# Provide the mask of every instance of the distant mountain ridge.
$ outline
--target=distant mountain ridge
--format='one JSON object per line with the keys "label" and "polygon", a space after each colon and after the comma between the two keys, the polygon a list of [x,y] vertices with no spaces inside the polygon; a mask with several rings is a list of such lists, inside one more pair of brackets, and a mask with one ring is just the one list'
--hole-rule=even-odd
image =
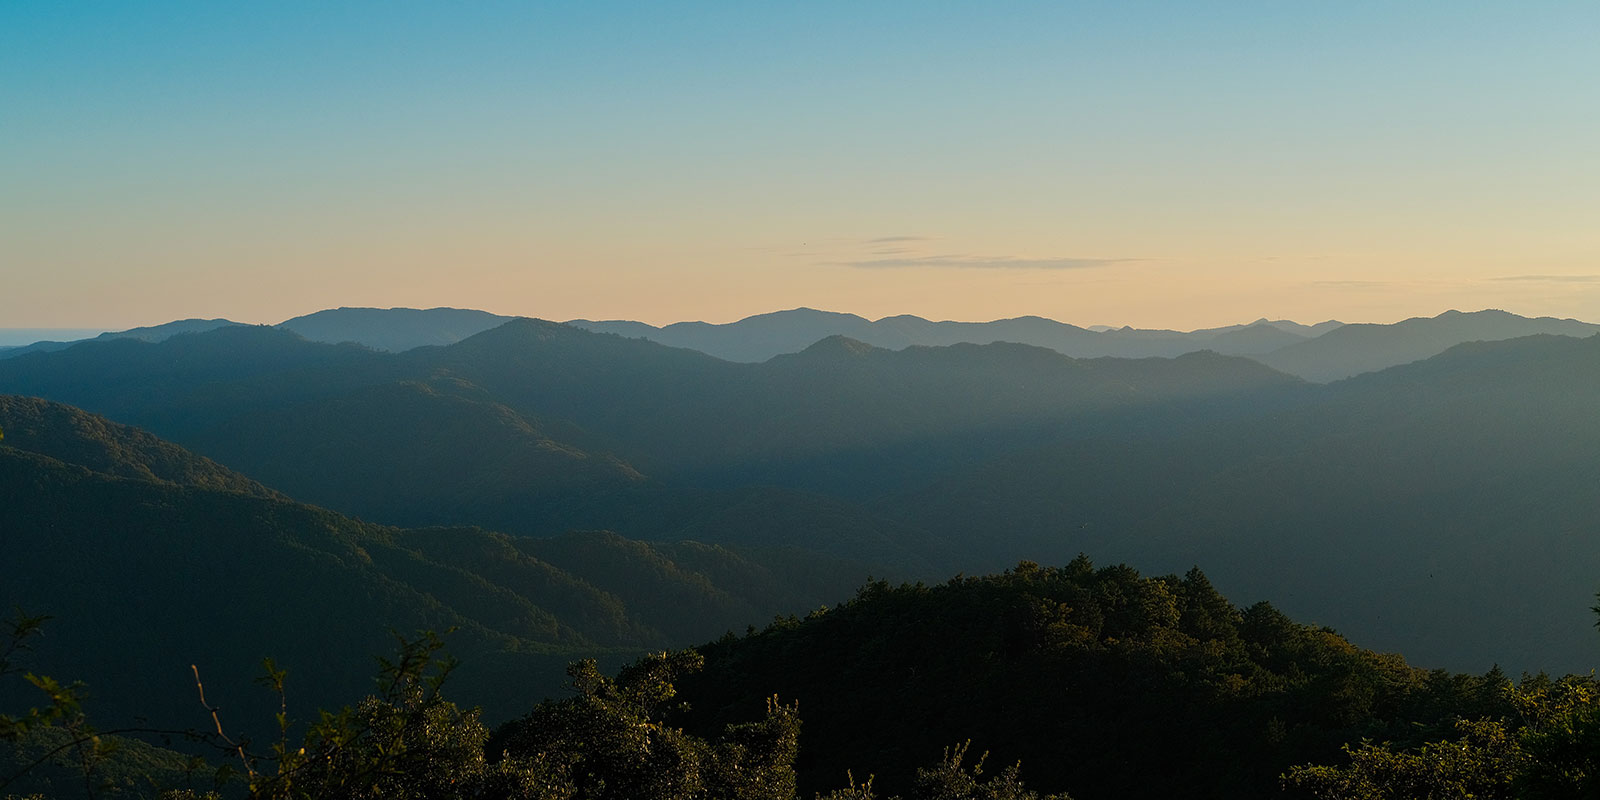
{"label": "distant mountain ridge", "polygon": [[896,350],[915,345],[984,344],[1006,342],[1038,345],[1078,358],[1115,357],[1170,357],[1207,348],[1228,355],[1248,355],[1265,352],[1314,336],[1341,324],[1329,321],[1315,326],[1263,319],[1247,324],[1187,332],[1125,328],[1094,330],[1035,316],[980,322],[931,321],[914,315],[891,316],[874,321],[852,314],[799,308],[748,317],[732,323],[681,322],[659,327],[631,321],[570,320],[566,323],[589,330],[649,339],[666,345],[695,349],[730,361],[759,362],[781,354],[796,352],[827,336],[841,335],[881,348]]}
{"label": "distant mountain ridge", "polygon": [[118,339],[131,339],[149,342],[158,342],[179,334],[206,332],[220,327],[240,325],[241,323],[219,318],[215,319],[184,319],[158,325],[132,328],[124,331],[103,333],[90,339],[67,341],[42,341],[15,347],[0,349],[0,359],[14,357],[34,352],[53,352],[65,349],[85,341],[106,341]]}
{"label": "distant mountain ridge", "polygon": [[331,343],[354,342],[377,350],[400,352],[423,346],[449,345],[515,318],[476,310],[441,307],[426,309],[394,308],[386,309],[341,307],[292,318],[275,326],[296,333],[311,341]]}
{"label": "distant mountain ridge", "polygon": [[1252,358],[1281,371],[1315,382],[1326,382],[1428,358],[1464,342],[1501,340],[1543,334],[1583,337],[1600,333],[1600,325],[1569,319],[1527,318],[1499,310],[1464,312],[1452,310],[1430,318],[1418,317],[1391,324],[1345,324],[1334,320],[1307,326],[1292,321],[1259,319],[1252,323],[1184,332],[1103,326],[1084,328],[1039,317],[1024,317],[986,322],[934,322],[908,314],[872,321],[855,315],[801,308],[754,316],[726,324],[687,322],[658,327],[636,322],[572,320],[569,325],[694,349],[732,361],[760,362],[781,354],[798,352],[827,336],[841,335],[882,348],[898,350],[913,345],[1012,342],[1046,347],[1076,358],[1120,357],[1124,358],[1171,357],[1202,350]]}
{"label": "distant mountain ridge", "polygon": [[1582,338],[1600,333],[1600,325],[1550,317],[1528,318],[1493,309],[1474,312],[1447,311],[1433,318],[1413,318],[1388,325],[1366,324],[1345,325],[1314,338],[1254,357],[1270,366],[1313,381],[1326,382],[1417,361],[1437,355],[1456,345],[1474,341],[1497,341],[1536,335],[1556,335]]}
{"label": "distant mountain ridge", "polygon": [[0,328],[0,350],[24,346],[43,341],[76,341],[96,336],[107,331],[103,328]]}
{"label": "distant mountain ridge", "polygon": [[[1278,370],[1320,383],[1427,358],[1463,342],[1500,340],[1542,334],[1585,336],[1600,333],[1600,325],[1569,319],[1527,318],[1497,310],[1470,312],[1448,311],[1431,318],[1418,317],[1391,324],[1347,324],[1332,320],[1312,325],[1262,318],[1250,323],[1189,331],[1100,326],[1086,328],[1033,316],[982,322],[932,321],[908,314],[873,320],[852,314],[800,308],[751,316],[731,323],[680,322],[660,327],[628,320],[569,320],[567,326],[695,350],[730,362],[759,363],[780,355],[797,353],[826,338],[840,335],[881,349],[1009,342],[1044,347],[1077,358],[1168,358],[1204,350],[1256,359]],[[422,347],[452,345],[519,318],[468,309],[352,308],[344,306],[293,318],[275,326],[316,342],[358,344],[378,351],[403,352]],[[0,349],[0,361],[36,352],[55,352],[82,342],[129,338],[155,342],[180,333],[200,332],[239,323],[219,319],[182,321],[112,333],[81,342],[44,342]]]}
{"label": "distant mountain ridge", "polygon": [[[273,327],[291,331],[311,341],[334,344],[354,343],[377,350],[397,352],[419,347],[451,344],[516,318],[482,311],[442,307],[426,309],[341,307],[319,311],[287,320]],[[158,342],[179,334],[206,332],[221,327],[246,325],[226,319],[186,319],[158,325],[105,333],[92,338],[67,341],[41,341],[19,346],[0,347],[0,360],[33,352],[55,352],[84,342],[123,339]]]}

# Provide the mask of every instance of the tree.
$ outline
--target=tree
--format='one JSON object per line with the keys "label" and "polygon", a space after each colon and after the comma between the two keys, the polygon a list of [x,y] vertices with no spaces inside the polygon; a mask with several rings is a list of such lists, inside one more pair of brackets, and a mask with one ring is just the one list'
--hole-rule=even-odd
{"label": "tree", "polygon": [[[298,747],[288,744],[289,723],[285,712],[278,715],[280,738],[267,758],[248,757],[240,747],[252,798],[267,800],[315,800],[322,798],[377,798],[404,800],[495,798],[535,800],[563,800],[571,796],[570,786],[541,758],[501,760],[491,764],[484,756],[484,745],[490,734],[475,709],[466,712],[444,698],[441,690],[456,662],[438,655],[443,645],[438,636],[427,632],[417,640],[400,639],[396,658],[382,659],[377,691],[356,705],[324,713],[308,728]],[[282,694],[286,674],[269,662],[266,683]]]}
{"label": "tree", "polygon": [[[1020,763],[1015,763],[986,779],[983,775],[987,752],[969,766],[964,765],[971,741],[947,749],[939,763],[932,768],[918,768],[911,795],[906,798],[890,798],[885,800],[1071,800],[1066,794],[1041,795],[1025,788],[1020,778]],[[859,785],[852,778],[847,788],[830,793],[818,800],[879,800],[873,791],[871,778]]]}
{"label": "tree", "polygon": [[1432,742],[1408,750],[1364,741],[1358,746],[1343,748],[1351,762],[1343,766],[1296,766],[1282,776],[1284,787],[1323,800],[1400,800],[1404,798],[1518,798],[1524,800],[1555,800],[1600,796],[1600,684],[1592,677],[1569,676],[1555,681],[1542,675],[1524,679],[1522,685],[1504,687],[1516,715],[1498,719],[1457,720],[1457,738]]}
{"label": "tree", "polygon": [[567,669],[577,695],[569,699],[545,702],[521,719],[503,726],[489,746],[507,759],[544,759],[569,780],[575,797],[584,800],[678,800],[685,797],[718,800],[790,800],[796,795],[793,761],[798,749],[799,719],[797,709],[770,698],[762,721],[728,726],[720,739],[710,742],[667,724],[663,716],[675,709],[676,677],[703,667],[703,658],[692,650],[647,655],[612,679],[601,673],[593,660],[578,661]]}
{"label": "tree", "polygon": [[1460,739],[1428,743],[1413,751],[1396,751],[1389,745],[1363,741],[1359,746],[1343,748],[1351,762],[1344,766],[1295,766],[1284,777],[1285,788],[1300,791],[1319,800],[1409,800],[1413,798],[1477,798],[1484,800],[1513,797],[1509,788],[1525,757],[1503,722],[1487,720],[1462,721],[1456,724]]}

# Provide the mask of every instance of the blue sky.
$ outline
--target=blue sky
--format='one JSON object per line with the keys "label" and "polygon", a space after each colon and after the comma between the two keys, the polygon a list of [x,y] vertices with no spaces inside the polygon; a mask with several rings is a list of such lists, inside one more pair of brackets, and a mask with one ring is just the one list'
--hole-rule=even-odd
{"label": "blue sky", "polygon": [[1590,84],[1600,72],[1600,3],[493,3],[86,3],[13,1],[0,7],[0,271],[0,327],[129,326],[194,315],[271,322],[331,305],[452,305],[547,317],[725,320],[790,306],[964,319],[1040,314],[1072,322],[1200,327],[1268,316],[1385,321],[1461,307],[1600,319],[1600,97]]}

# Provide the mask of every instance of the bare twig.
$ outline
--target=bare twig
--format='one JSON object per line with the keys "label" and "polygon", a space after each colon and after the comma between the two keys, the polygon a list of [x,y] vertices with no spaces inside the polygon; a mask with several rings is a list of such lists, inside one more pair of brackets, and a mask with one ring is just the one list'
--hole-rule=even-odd
{"label": "bare twig", "polygon": [[235,741],[226,735],[221,724],[219,714],[220,709],[207,703],[204,693],[203,685],[200,679],[197,665],[191,665],[201,705],[210,714],[215,726],[217,736],[235,750],[248,775],[253,779],[256,775],[251,760],[246,754],[243,744]]}

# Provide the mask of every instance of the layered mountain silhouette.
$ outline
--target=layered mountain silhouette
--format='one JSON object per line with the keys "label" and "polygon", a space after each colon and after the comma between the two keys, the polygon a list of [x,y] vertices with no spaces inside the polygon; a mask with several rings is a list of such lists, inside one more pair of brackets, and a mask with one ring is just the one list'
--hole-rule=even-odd
{"label": "layered mountain silhouette", "polygon": [[[1203,351],[1174,358],[1077,359],[1043,347],[1008,343],[882,348],[840,335],[761,363],[731,363],[694,350],[521,318],[450,345],[397,352],[311,342],[281,328],[233,327],[151,343],[117,339],[0,361],[0,389],[70,403],[149,430],[288,495],[387,526],[468,525],[545,538],[603,529],[654,545],[689,540],[783,562],[834,587],[865,575],[929,579],[998,569],[1023,558],[1060,564],[1082,552],[1175,572],[1201,562],[1230,597],[1272,598],[1300,618],[1335,627],[1367,646],[1405,651],[1421,664],[1480,670],[1498,662],[1512,668],[1585,670],[1598,654],[1571,633],[1589,604],[1600,565],[1585,533],[1592,481],[1599,476],[1600,339],[1553,335],[1463,344],[1426,360],[1325,385],[1309,383],[1244,358]],[[1513,331],[1517,319],[1466,314],[1416,322],[1415,328],[1496,319]],[[1217,334],[1262,335],[1245,327]]]}
{"label": "layered mountain silhouette", "polygon": [[1253,357],[1279,370],[1313,381],[1324,382],[1424,359],[1463,342],[1499,340],[1541,334],[1587,337],[1600,331],[1600,326],[1568,319],[1526,318],[1496,310],[1465,313],[1453,310],[1432,318],[1415,318],[1388,325],[1329,322],[1308,326],[1288,321],[1262,319],[1249,324],[1187,332],[1126,328],[1083,328],[1033,316],[982,323],[934,322],[913,316],[887,317],[874,322],[857,316],[802,308],[755,316],[729,324],[679,323],[659,328],[635,322],[574,320],[575,326],[700,350],[733,361],[764,361],[776,355],[795,352],[826,336],[841,335],[891,350],[916,345],[1007,342],[1034,344],[1076,357],[1171,357],[1200,350]]}
{"label": "layered mountain silhouette", "polygon": [[216,319],[192,319],[180,320],[153,326],[139,327],[117,332],[102,333],[92,339],[64,341],[41,341],[26,345],[0,349],[0,358],[8,358],[35,352],[53,352],[62,350],[84,341],[106,341],[118,339],[131,339],[149,342],[159,342],[176,335],[209,331],[222,327],[240,324],[220,318]]}
{"label": "layered mountain silhouette", "polygon": [[[308,340],[333,344],[354,343],[378,350],[395,352],[431,345],[447,345],[506,322],[514,318],[481,311],[440,307],[428,309],[393,308],[382,309],[340,307],[292,318],[275,326],[295,333]],[[158,343],[174,335],[202,332],[242,324],[224,319],[189,319],[159,325],[105,333],[90,339],[66,341],[42,341],[14,347],[0,347],[0,358],[14,357],[32,352],[55,352],[85,341],[102,341],[125,338]]]}
{"label": "layered mountain silhouette", "polygon": [[659,328],[638,322],[574,320],[567,323],[588,330],[648,339],[671,346],[691,348],[731,361],[760,362],[782,354],[797,352],[828,336],[842,336],[883,348],[896,350],[915,345],[985,344],[1004,342],[1038,345],[1075,357],[1170,357],[1205,349],[1232,355],[1254,355],[1308,339],[1339,325],[1336,321],[1308,327],[1291,322],[1260,320],[1251,324],[1186,332],[1127,328],[1092,330],[1039,317],[1024,317],[986,322],[932,321],[908,314],[874,321],[850,314],[802,308],[753,316],[731,323],[679,322]]}
{"label": "layered mountain silhouette", "polygon": [[[724,360],[753,363],[801,351],[823,339],[839,335],[884,349],[1006,342],[1042,346],[1078,358],[1120,357],[1124,358],[1171,357],[1204,350],[1255,358],[1281,371],[1321,383],[1429,357],[1461,342],[1500,340],[1538,334],[1586,336],[1600,331],[1600,326],[1568,319],[1526,318],[1496,310],[1469,312],[1450,311],[1433,318],[1414,318],[1390,325],[1325,322],[1312,325],[1263,318],[1248,324],[1187,331],[1100,326],[1084,328],[1039,317],[1025,317],[987,322],[932,321],[906,314],[872,321],[852,314],[802,308],[753,316],[731,323],[682,322],[660,327],[627,320],[570,320],[573,327],[697,350]],[[316,342],[359,344],[379,351],[400,352],[427,346],[447,346],[516,319],[481,311],[440,307],[429,309],[337,308],[293,318],[275,326]],[[188,320],[102,335],[95,340],[123,338],[157,341],[179,333],[198,332],[235,324],[226,320]],[[78,342],[51,342],[0,349],[0,359],[41,351],[58,351]],[[1324,334],[1348,328],[1340,335],[1324,338]]]}
{"label": "layered mountain silhouette", "polygon": [[1475,341],[1494,341],[1543,334],[1577,337],[1588,337],[1600,332],[1600,326],[1575,320],[1544,317],[1529,319],[1495,309],[1468,313],[1450,311],[1433,318],[1415,318],[1388,325],[1358,324],[1346,325],[1315,338],[1256,355],[1263,363],[1313,381],[1325,382],[1416,361],[1436,355],[1455,345]]}
{"label": "layered mountain silhouette", "polygon": [[467,521],[513,532],[550,535],[572,528],[609,528],[634,537],[752,544],[752,522],[766,527],[759,544],[796,547],[922,574],[938,574],[938,547],[859,501],[896,481],[905,482],[1034,437],[1070,418],[1108,409],[1222,401],[1256,389],[1292,389],[1299,382],[1247,360],[1204,354],[1144,362],[1075,360],[1041,348],[1004,344],[886,351],[836,337],[798,354],[757,365],[733,364],[697,352],[521,319],[450,346],[389,355],[354,346],[311,343],[282,330],[243,326],[151,345],[126,341],[89,343],[58,354],[29,356],[0,363],[0,386],[52,398],[147,427],[299,497],[389,524],[418,525]]}
{"label": "layered mountain silhouette", "polygon": [[1424,663],[1483,669],[1496,662],[1520,668],[1584,669],[1600,656],[1593,642],[1570,634],[1586,620],[1600,565],[1588,509],[1591,484],[1600,477],[1600,426],[1591,410],[1600,402],[1600,339],[1544,336],[1458,346],[1435,358],[1318,388],[1247,415],[1189,420],[1128,434],[1093,431],[1004,456],[899,497],[894,504],[913,515],[906,521],[936,534],[980,525],[1013,533],[1015,549],[989,548],[996,560],[1027,554],[1052,561],[1083,550],[1167,570],[1207,562],[1212,578],[1232,597],[1273,597],[1285,610],[1335,627],[1370,647],[1403,651]]}
{"label": "layered mountain silhouette", "polygon": [[909,315],[870,321],[854,315],[798,309],[752,317],[729,324],[679,323],[659,328],[635,322],[574,320],[575,326],[700,350],[733,361],[764,361],[776,355],[798,351],[826,336],[841,335],[892,350],[914,345],[1007,342],[1034,344],[1077,357],[1170,357],[1200,350],[1254,357],[1276,369],[1321,383],[1429,357],[1459,343],[1481,340],[1498,340],[1545,333],[1583,337],[1600,331],[1600,326],[1569,320],[1521,317],[1500,311],[1448,312],[1433,318],[1417,318],[1390,325],[1327,322],[1312,326],[1262,319],[1250,324],[1187,332],[1125,328],[1086,329],[1033,316],[985,323],[933,322]]}

